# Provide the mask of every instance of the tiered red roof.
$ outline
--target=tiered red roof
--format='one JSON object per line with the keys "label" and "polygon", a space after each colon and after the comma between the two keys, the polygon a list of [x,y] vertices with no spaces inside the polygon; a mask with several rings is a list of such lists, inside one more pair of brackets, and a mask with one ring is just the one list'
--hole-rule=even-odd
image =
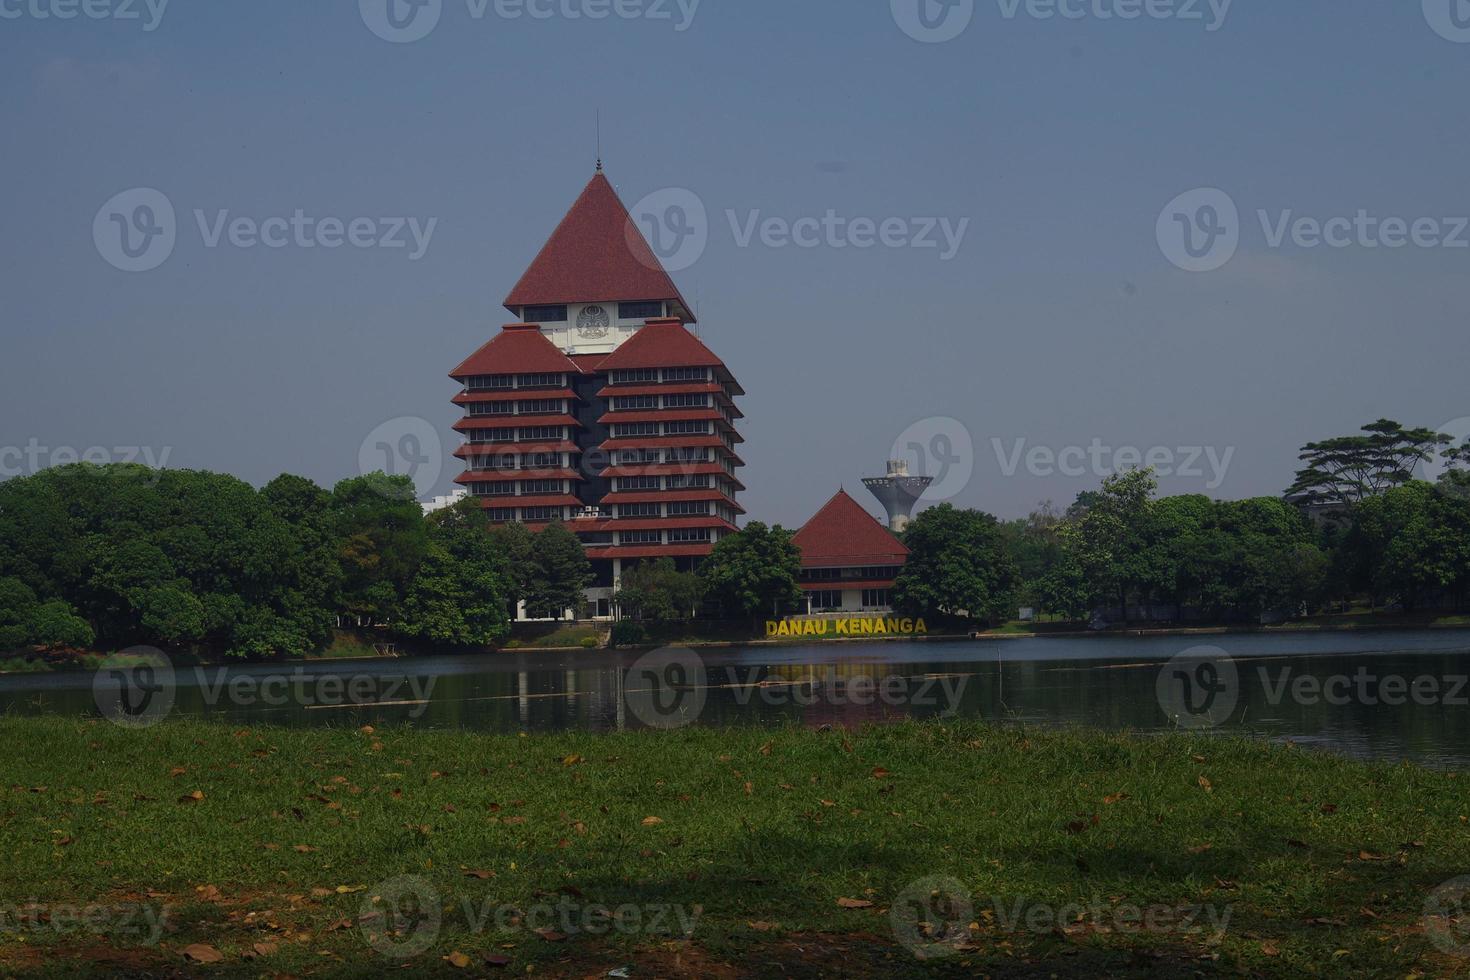
{"label": "tiered red roof", "polygon": [[843,490],[839,490],[793,537],[793,542],[802,551],[802,567],[853,567],[902,565],[911,553],[902,542]]}
{"label": "tiered red roof", "polygon": [[513,311],[523,306],[629,301],[674,301],[688,314],[689,307],[636,225],[605,175],[599,171],[590,181],[504,302]]}
{"label": "tiered red roof", "polygon": [[631,337],[598,364],[599,372],[644,368],[710,367],[724,369],[724,363],[715,355],[676,318],[650,319]]}
{"label": "tiered red roof", "polygon": [[459,380],[473,376],[504,374],[532,374],[555,373],[576,375],[582,373],[577,364],[573,362],[547,338],[535,324],[507,324],[500,333],[480,348],[451,373],[450,377]]}

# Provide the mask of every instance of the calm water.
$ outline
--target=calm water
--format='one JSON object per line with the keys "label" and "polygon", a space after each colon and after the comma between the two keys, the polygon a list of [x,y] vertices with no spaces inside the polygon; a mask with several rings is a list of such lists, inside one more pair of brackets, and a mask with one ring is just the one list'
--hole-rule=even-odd
{"label": "calm water", "polygon": [[[1166,706],[1181,703],[1159,693],[1178,690],[1199,710],[1213,687],[1223,730],[1243,731],[1363,757],[1403,759],[1459,768],[1470,765],[1470,630],[1420,632],[1316,633],[1303,635],[991,640],[960,643],[891,643],[707,650],[649,662],[636,655],[577,650],[559,654],[507,654],[386,661],[176,670],[171,713],[242,724],[359,726],[404,724],[501,732],[749,724],[852,725],[911,717],[955,716],[1007,723],[1160,730],[1176,727]],[[97,716],[100,712],[89,674],[0,675],[0,711]],[[1176,672],[1169,659],[1198,645],[1220,648],[1229,658]]]}

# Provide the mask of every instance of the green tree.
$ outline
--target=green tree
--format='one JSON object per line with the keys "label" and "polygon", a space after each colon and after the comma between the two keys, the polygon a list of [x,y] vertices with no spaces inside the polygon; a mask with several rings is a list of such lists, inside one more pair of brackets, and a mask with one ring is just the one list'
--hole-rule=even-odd
{"label": "green tree", "polygon": [[411,584],[397,631],[402,635],[423,638],[439,644],[462,646],[486,646],[501,642],[509,633],[508,607],[510,582],[506,558],[500,548],[500,540],[490,533],[490,524],[479,500],[467,499],[429,516],[430,549]]}
{"label": "green tree", "polygon": [[89,624],[79,616],[69,604],[59,598],[39,604],[33,612],[29,626],[30,636],[29,642],[46,649],[62,648],[87,649],[95,643],[95,633]]}
{"label": "green tree", "polygon": [[1076,556],[1092,600],[1119,603],[1126,624],[1130,599],[1160,580],[1160,553],[1154,546],[1153,496],[1158,484],[1150,468],[1113,475],[1105,479],[1101,489],[1076,519],[1076,530],[1072,540]]}
{"label": "green tree", "polygon": [[1382,419],[1363,427],[1362,434],[1332,438],[1304,446],[1299,457],[1305,464],[1286,494],[1309,503],[1332,503],[1355,506],[1368,498],[1411,481],[1416,464],[1433,459],[1441,448],[1450,444],[1449,437],[1427,428],[1406,429],[1398,422]]}
{"label": "green tree", "polygon": [[779,525],[769,526],[753,520],[738,532],[725,537],[716,543],[711,554],[700,567],[698,574],[703,581],[706,595],[718,601],[726,611],[756,619],[765,614],[777,614],[782,608],[798,608],[803,599],[799,583],[802,556],[792,540],[792,533]]}
{"label": "green tree", "polygon": [[696,573],[679,572],[672,558],[663,558],[656,561],[643,561],[632,567],[624,570],[615,599],[623,614],[635,619],[662,622],[689,619],[703,595],[704,583]]}
{"label": "green tree", "polygon": [[524,597],[528,617],[535,619],[561,619],[569,609],[578,616],[585,602],[584,591],[595,579],[583,547],[574,534],[559,522],[554,522],[533,535]]}
{"label": "green tree", "polygon": [[404,599],[430,544],[421,507],[413,499],[411,480],[404,476],[392,477],[377,474],[341,481],[332,491],[332,503],[344,582],[343,607],[349,614],[370,618],[375,622],[391,622],[399,617]]}
{"label": "green tree", "polygon": [[31,628],[38,601],[34,591],[17,577],[0,578],[0,653],[6,653],[23,647],[31,641]]}
{"label": "green tree", "polygon": [[960,510],[947,503],[923,511],[903,533],[903,542],[912,552],[894,586],[893,599],[895,607],[909,614],[930,616],[938,614],[990,623],[1013,616],[1017,581],[1014,560],[1006,550],[1003,530],[994,516],[973,510]]}

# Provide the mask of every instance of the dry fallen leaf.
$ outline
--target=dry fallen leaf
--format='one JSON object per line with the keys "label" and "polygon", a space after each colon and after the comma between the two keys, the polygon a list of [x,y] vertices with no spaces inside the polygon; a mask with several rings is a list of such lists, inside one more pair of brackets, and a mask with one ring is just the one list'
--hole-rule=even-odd
{"label": "dry fallen leaf", "polygon": [[664,821],[660,818],[656,816],[651,816],[644,818],[641,822],[643,826],[654,826],[662,824]]}
{"label": "dry fallen leaf", "polygon": [[752,921],[747,923],[748,927],[756,931],[765,932],[771,931],[778,928],[778,924],[764,921]]}
{"label": "dry fallen leaf", "polygon": [[222,962],[224,957],[216,948],[203,944],[193,944],[184,948],[182,953],[185,958],[197,963],[215,963]]}
{"label": "dry fallen leaf", "polygon": [[862,909],[871,908],[874,904],[872,901],[864,899],[854,899],[842,897],[837,900],[838,906],[845,909]]}
{"label": "dry fallen leaf", "polygon": [[562,942],[567,938],[565,935],[548,928],[535,930],[535,935],[548,942]]}
{"label": "dry fallen leaf", "polygon": [[192,803],[201,801],[206,797],[202,791],[196,790],[191,793],[179,797],[178,803]]}
{"label": "dry fallen leaf", "polygon": [[468,968],[471,963],[470,957],[460,951],[455,951],[444,957],[444,961],[457,968],[462,969]]}

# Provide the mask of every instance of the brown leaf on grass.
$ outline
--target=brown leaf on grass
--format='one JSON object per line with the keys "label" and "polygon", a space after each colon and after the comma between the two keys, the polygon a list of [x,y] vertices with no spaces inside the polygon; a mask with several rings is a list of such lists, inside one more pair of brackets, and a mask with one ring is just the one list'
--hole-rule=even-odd
{"label": "brown leaf on grass", "polygon": [[225,957],[214,947],[203,944],[192,944],[182,949],[182,955],[187,959],[193,962],[205,964],[222,962]]}
{"label": "brown leaf on grass", "polygon": [[1198,785],[1208,792],[1212,792],[1213,788],[1211,781],[1203,775],[1198,776]]}
{"label": "brown leaf on grass", "polygon": [[1310,845],[1305,842],[1298,839],[1293,838],[1291,839],[1287,839],[1286,843],[1291,847],[1304,850],[1310,850]]}
{"label": "brown leaf on grass", "polygon": [[523,825],[527,823],[527,818],[522,816],[509,816],[502,819],[502,823],[506,825]]}
{"label": "brown leaf on grass", "polygon": [[1118,793],[1109,795],[1104,797],[1102,801],[1104,805],[1113,805],[1129,798],[1128,794],[1123,791]]}
{"label": "brown leaf on grass", "polygon": [[566,756],[562,761],[562,765],[568,767],[574,766],[583,763],[585,760],[583,756],[574,754]]}
{"label": "brown leaf on grass", "polygon": [[835,807],[836,805],[835,801],[824,799],[819,801],[823,807]]}
{"label": "brown leaf on grass", "polygon": [[874,904],[872,901],[864,899],[856,899],[841,897],[837,901],[837,905],[842,908],[851,910],[872,908]]}
{"label": "brown leaf on grass", "polygon": [[371,735],[376,731],[372,725],[364,725],[358,730],[365,735]]}
{"label": "brown leaf on grass", "polygon": [[1206,852],[1212,849],[1213,845],[1212,843],[1205,843],[1188,849],[1188,853],[1192,855],[1198,855]]}
{"label": "brown leaf on grass", "polygon": [[744,791],[746,795],[753,795],[754,790],[754,786],[753,782],[748,781],[744,783]]}
{"label": "brown leaf on grass", "polygon": [[205,799],[205,795],[202,791],[196,790],[178,798],[178,803],[183,804],[189,804],[201,801]]}
{"label": "brown leaf on grass", "polygon": [[335,887],[335,892],[340,895],[351,894],[367,890],[367,885],[340,885]]}
{"label": "brown leaf on grass", "polygon": [[547,942],[563,942],[567,937],[563,934],[555,931],[549,928],[544,928],[535,930],[534,934],[540,938]]}
{"label": "brown leaf on grass", "polygon": [[223,896],[217,886],[210,884],[196,887],[196,893],[202,901],[213,902],[217,901]]}
{"label": "brown leaf on grass", "polygon": [[1261,944],[1261,953],[1266,956],[1271,957],[1275,957],[1280,955],[1279,947],[1273,942],[1264,940]]}
{"label": "brown leaf on grass", "polygon": [[1358,857],[1360,861],[1371,862],[1387,861],[1391,860],[1385,855],[1365,850],[1360,850]]}
{"label": "brown leaf on grass", "polygon": [[472,962],[469,956],[459,951],[455,951],[442,958],[452,966],[461,969],[468,968]]}
{"label": "brown leaf on grass", "polygon": [[467,878],[481,880],[485,880],[496,877],[496,872],[489,870],[468,870],[463,874]]}
{"label": "brown leaf on grass", "polygon": [[1070,834],[1075,835],[1083,833],[1089,826],[1089,822],[1080,820],[1069,822],[1066,826],[1066,831]]}
{"label": "brown leaf on grass", "polygon": [[486,954],[484,957],[484,962],[486,966],[497,968],[503,968],[509,966],[512,962],[510,957],[498,954]]}
{"label": "brown leaf on grass", "polygon": [[769,756],[772,754],[773,746],[773,742],[768,741],[760,747],[759,752],[762,756]]}
{"label": "brown leaf on grass", "polygon": [[252,953],[258,957],[266,957],[274,955],[278,950],[278,944],[271,942],[258,942],[252,945]]}
{"label": "brown leaf on grass", "polygon": [[650,816],[645,818],[641,821],[642,827],[655,826],[664,823],[662,819],[656,816]]}
{"label": "brown leaf on grass", "polygon": [[293,849],[295,852],[304,854],[316,852],[318,849],[312,846],[304,844],[294,845]]}
{"label": "brown leaf on grass", "polygon": [[763,932],[768,932],[780,928],[777,923],[762,921],[752,921],[747,923],[748,927],[756,931]]}
{"label": "brown leaf on grass", "polygon": [[874,767],[871,773],[872,778],[880,780],[888,778],[891,774],[889,770],[880,766],[878,767]]}
{"label": "brown leaf on grass", "polygon": [[169,775],[172,779],[185,774],[187,771],[186,767],[180,766],[176,766],[171,769]]}
{"label": "brown leaf on grass", "polygon": [[1322,814],[1327,815],[1335,814],[1338,810],[1338,806],[1336,804],[1328,803],[1321,806],[1320,811]]}

